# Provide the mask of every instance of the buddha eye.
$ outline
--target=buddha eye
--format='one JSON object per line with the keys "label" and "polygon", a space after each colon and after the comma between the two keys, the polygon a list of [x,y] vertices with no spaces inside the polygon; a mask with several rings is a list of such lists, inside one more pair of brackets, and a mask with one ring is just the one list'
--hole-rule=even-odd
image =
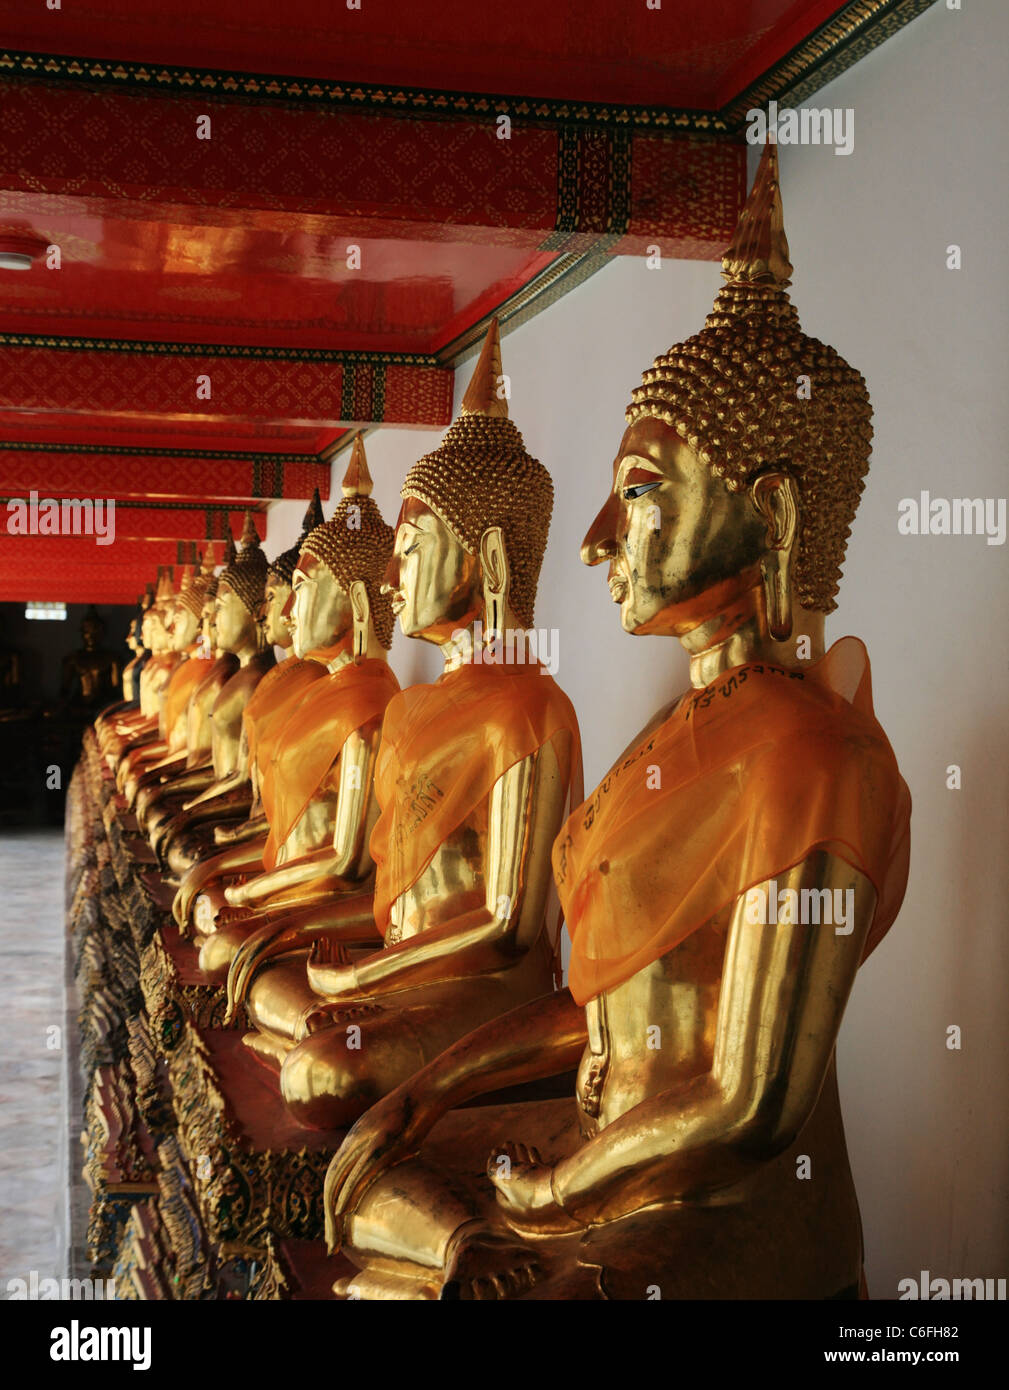
{"label": "buddha eye", "polygon": [[657,479],[653,481],[627,486],[622,489],[622,495],[625,500],[634,500],[642,496],[651,491],[660,485],[661,479]]}
{"label": "buddha eye", "polygon": [[411,554],[417,547],[420,542],[415,540],[412,544],[405,548],[403,552],[402,552],[404,556]]}

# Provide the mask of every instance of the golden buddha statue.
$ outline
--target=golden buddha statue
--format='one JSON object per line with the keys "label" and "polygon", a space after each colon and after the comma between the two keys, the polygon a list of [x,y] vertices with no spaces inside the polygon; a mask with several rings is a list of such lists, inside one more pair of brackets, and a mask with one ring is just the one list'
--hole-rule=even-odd
{"label": "golden buddha statue", "polygon": [[[864,381],[833,349],[803,335],[786,291],[790,274],[773,145],[767,147],[723,269],[726,282],[702,332],[657,359],[633,394],[608,496],[582,547],[586,564],[605,564],[625,632],[678,638],[690,656],[690,688],[656,713],[568,822],[552,850],[555,875],[572,942],[569,988],[474,1031],[373,1107],[354,1127],[330,1165],[325,1197],[330,1248],[342,1247],[362,1272],[337,1290],[375,1298],[855,1298],[862,1268],[861,1230],[838,1101],[834,1044],[857,969],[897,916],[908,869],[909,796],[872,706],[868,659],[860,642],[845,637],[825,652],[823,637],[870,454],[871,412]],[[448,1111],[505,1085],[561,1072],[578,1065],[575,1100]]]}
{"label": "golden buddha statue", "polygon": [[146,655],[146,649],[142,646],[141,631],[143,608],[143,598],[138,600],[138,614],[130,623],[125,643],[133,654],[131,660],[124,666],[122,675],[123,705],[135,706],[139,699],[139,687],[136,683]]}
{"label": "golden buddha statue", "polygon": [[264,646],[258,618],[265,591],[267,564],[250,510],[246,512],[240,552],[219,574],[214,616],[214,627],[218,649],[236,656],[240,667],[221,689],[211,709],[211,735],[212,775],[204,781],[193,772],[191,790],[198,792],[170,817],[159,816],[151,828],[150,841],[174,874],[180,875],[212,846],[214,822],[244,818],[248,813],[251,799],[241,765],[242,719],[246,705],[264,675],[276,664],[273,650]]}
{"label": "golden buddha statue", "polygon": [[81,620],[81,648],[67,655],[63,660],[60,706],[70,711],[84,713],[91,717],[114,699],[120,689],[120,662],[118,657],[101,646],[105,631],[105,624],[92,604]]}
{"label": "golden buddha statue", "polygon": [[203,652],[201,636],[202,612],[207,590],[213,578],[214,561],[212,547],[208,545],[199,574],[194,574],[192,566],[184,566],[179,590],[166,625],[172,651],[180,656],[160,697],[159,727],[161,739],[127,755],[127,770],[122,779],[123,790],[131,807],[137,803],[138,817],[143,826],[147,800],[143,791],[155,794],[173,775],[186,768],[187,752],[196,752],[189,740],[188,708],[191,695],[209,673],[214,658]]}
{"label": "golden buddha statue", "polygon": [[[270,832],[259,854],[258,872],[245,883],[225,888],[223,911],[196,913],[196,925],[203,937],[200,966],[211,978],[224,980],[236,950],[251,931],[294,910],[330,900],[335,893],[361,890],[373,873],[368,841],[377,813],[373,789],[373,776],[383,716],[399,686],[386,660],[394,623],[391,602],[382,592],[382,579],[392,555],[394,535],[375,504],[362,441],[357,439],[342,487],[342,499],[331,519],[305,537],[294,573],[289,615],[295,658],[316,665],[323,679],[298,678],[293,699],[279,699],[274,720],[262,710],[255,741],[261,758],[260,792]],[[234,852],[225,863],[236,864]]]}
{"label": "golden buddha statue", "polygon": [[[347,895],[256,929],[235,953],[228,979],[230,1007],[245,1001],[256,1032],[246,1040],[262,1057],[275,1059],[286,1104],[301,1124],[340,1128],[469,1029],[551,989],[555,977],[558,923],[551,899],[549,850],[570,805],[580,794],[580,749],[575,714],[568,699],[537,661],[505,660],[526,650],[515,639],[531,626],[537,581],[549,527],[553,488],[546,468],[530,457],[500,395],[501,363],[497,324],[493,323],[458,417],[438,448],[409,470],[386,585],[405,635],[436,644],[446,664],[436,684],[411,687],[392,699],[386,713],[374,781],[380,813],[370,840],[376,873],[373,893]],[[381,949],[349,951],[373,938],[376,926],[384,941]],[[348,1048],[348,1024],[361,1044]],[[312,943],[314,955],[306,964],[302,949]]]}
{"label": "golden buddha statue", "polygon": [[101,721],[99,731],[100,747],[121,785],[119,762],[127,751],[158,741],[160,730],[160,697],[178,661],[178,654],[173,650],[166,624],[175,602],[172,567],[160,566],[153,600],[142,616],[141,639],[144,649],[150,653],[138,678],[138,708]]}
{"label": "golden buddha statue", "polygon": [[[316,661],[289,655],[264,676],[247,704],[243,716],[242,763],[248,767],[252,797],[248,819],[235,825],[220,825],[215,828],[215,843],[229,847],[220,853],[198,860],[185,872],[172,908],[179,928],[187,932],[198,895],[205,899],[202,917],[207,931],[213,930],[215,910],[223,904],[223,887],[232,879],[248,871],[259,872],[270,828],[262,805],[261,784],[269,765],[275,738],[288,714],[300,700],[311,683],[327,674],[324,666]],[[317,487],[304,517],[299,540],[269,563],[260,620],[264,646],[290,650],[294,638],[287,613],[294,573],[305,539],[324,519]]]}
{"label": "golden buddha statue", "polygon": [[[148,834],[182,807],[187,798],[213,781],[212,743],[213,739],[212,709],[222,689],[240,667],[237,655],[219,649],[216,626],[218,579],[213,541],[203,555],[200,574],[196,581],[184,579],[170,629],[174,644],[183,650],[185,659],[175,671],[161,699],[161,723],[167,734],[168,754],[158,762],[149,763],[140,780],[134,805],[141,828]],[[236,550],[229,534],[224,566],[235,562]]]}
{"label": "golden buddha statue", "polygon": [[23,684],[23,666],[22,653],[17,649],[6,644],[3,639],[2,622],[2,614],[0,614],[0,718],[16,716],[22,710],[24,693]]}
{"label": "golden buddha statue", "polygon": [[106,625],[92,604],[82,618],[80,627],[82,647],[64,658],[61,688],[62,699],[72,708],[95,711],[108,704],[120,689],[120,662],[117,655],[101,647]]}

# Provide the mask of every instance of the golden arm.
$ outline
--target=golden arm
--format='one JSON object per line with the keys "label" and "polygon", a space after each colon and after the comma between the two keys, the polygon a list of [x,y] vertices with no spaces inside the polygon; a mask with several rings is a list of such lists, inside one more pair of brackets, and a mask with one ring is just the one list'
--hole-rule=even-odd
{"label": "golden arm", "polygon": [[319,893],[333,892],[332,878],[345,879],[353,883],[366,878],[373,868],[368,845],[377,810],[373,789],[373,772],[380,734],[381,720],[375,720],[348,736],[338,754],[336,811],[332,844],[290,860],[242,885],[226,889],[225,898],[232,906],[247,906],[260,903],[280,892],[319,880]]}
{"label": "golden arm", "polygon": [[[610,1220],[654,1201],[698,1198],[740,1180],[792,1144],[812,1112],[824,1080],[875,907],[876,892],[869,880],[841,859],[820,850],[777,879],[778,888],[853,890],[853,924],[847,934],[837,934],[833,925],[752,925],[745,920],[745,897],[737,900],[730,927],[720,994],[715,1045],[710,1072],[682,1088],[650,1098],[624,1114],[554,1168],[550,1185],[555,1203],[582,1224]],[[501,1184],[498,1199],[508,1211],[508,1184]]]}
{"label": "golden arm", "polygon": [[330,1164],[325,1181],[324,1202],[327,1240],[331,1251],[340,1248],[344,1220],[349,1217],[372,1184],[392,1166],[416,1154],[430,1130],[451,1109],[497,1089],[562,1073],[576,1066],[587,1042],[585,1015],[566,988],[529,1001],[479,1027],[454,1044],[369,1109],[352,1127]]}
{"label": "golden arm", "polygon": [[359,992],[371,996],[496,970],[530,948],[542,929],[545,904],[550,883],[550,850],[564,812],[564,791],[553,743],[549,743],[505,772],[492,789],[489,806],[485,904],[421,932],[399,944],[379,950],[352,965],[308,964],[308,981],[318,994],[332,998]]}

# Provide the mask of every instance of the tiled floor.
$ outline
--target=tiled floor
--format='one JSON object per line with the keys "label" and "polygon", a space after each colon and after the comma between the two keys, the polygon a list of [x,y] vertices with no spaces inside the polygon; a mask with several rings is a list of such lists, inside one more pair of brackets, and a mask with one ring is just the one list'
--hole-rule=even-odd
{"label": "tiled floor", "polygon": [[37,1271],[40,1279],[65,1275],[68,1134],[65,1071],[67,1039],[64,999],[64,858],[62,830],[21,832],[0,830],[0,1299],[7,1298],[8,1280]]}

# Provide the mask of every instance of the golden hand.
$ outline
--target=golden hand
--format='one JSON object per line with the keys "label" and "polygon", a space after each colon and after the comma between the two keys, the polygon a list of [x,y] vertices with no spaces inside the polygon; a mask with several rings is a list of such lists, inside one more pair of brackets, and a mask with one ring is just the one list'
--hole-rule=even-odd
{"label": "golden hand", "polygon": [[487,1174],[496,1189],[497,1202],[508,1224],[517,1231],[561,1234],[583,1230],[583,1226],[571,1218],[556,1202],[552,1187],[553,1165],[545,1163],[536,1147],[510,1141],[503,1144],[488,1157]]}
{"label": "golden hand", "polygon": [[346,1233],[346,1224],[370,1186],[386,1171],[417,1153],[430,1124],[421,1119],[424,1110],[417,1106],[408,1081],[376,1102],[350,1129],[328,1168],[324,1186],[325,1232],[329,1253],[338,1252]]}
{"label": "golden hand", "polygon": [[285,920],[271,919],[254,931],[243,941],[232,960],[229,970],[226,989],[227,997],[226,1024],[230,1024],[237,1018],[238,1012],[245,1000],[255,974],[266,961],[292,947],[291,932]]}
{"label": "golden hand", "polygon": [[335,1003],[363,998],[364,994],[358,986],[355,969],[342,949],[336,947],[334,959],[334,947],[326,948],[321,941],[315,941],[312,947],[307,967],[308,984],[314,991],[328,1001]]}

